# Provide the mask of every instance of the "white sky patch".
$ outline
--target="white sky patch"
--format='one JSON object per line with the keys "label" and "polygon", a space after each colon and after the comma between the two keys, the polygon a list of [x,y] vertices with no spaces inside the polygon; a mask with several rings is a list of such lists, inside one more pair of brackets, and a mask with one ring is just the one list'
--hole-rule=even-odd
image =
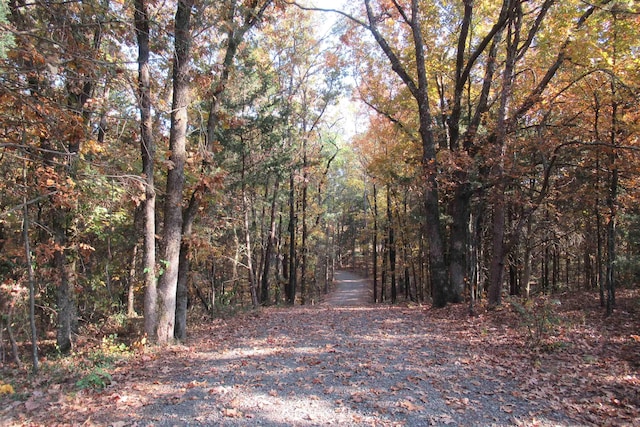
{"label": "white sky patch", "polygon": [[[359,102],[355,101],[351,98],[351,90],[345,90],[336,104],[330,107],[327,112],[330,118],[329,121],[333,131],[337,131],[342,136],[343,142],[348,142],[354,135],[364,132],[368,126],[368,122],[360,112],[362,107]],[[347,19],[337,13],[325,12],[314,12],[317,14],[315,19],[319,24],[317,31],[318,37],[324,37],[330,33],[339,20]],[[347,0],[300,0],[300,4],[310,7],[346,11],[349,4],[354,2]],[[355,83],[351,75],[343,77],[348,86],[354,87]],[[328,37],[336,37],[334,34]]]}

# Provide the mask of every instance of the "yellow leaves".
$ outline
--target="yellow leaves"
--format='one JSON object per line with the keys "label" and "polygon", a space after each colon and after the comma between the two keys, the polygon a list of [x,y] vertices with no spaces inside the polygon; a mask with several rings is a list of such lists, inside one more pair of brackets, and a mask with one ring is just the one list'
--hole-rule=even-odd
{"label": "yellow leaves", "polygon": [[104,146],[98,143],[98,141],[94,139],[89,140],[84,142],[81,146],[81,154],[86,155],[92,155],[105,153],[106,151]]}
{"label": "yellow leaves", "polygon": [[0,383],[0,396],[9,395],[11,395],[15,393],[14,389],[13,388],[10,384],[5,384],[1,382]]}

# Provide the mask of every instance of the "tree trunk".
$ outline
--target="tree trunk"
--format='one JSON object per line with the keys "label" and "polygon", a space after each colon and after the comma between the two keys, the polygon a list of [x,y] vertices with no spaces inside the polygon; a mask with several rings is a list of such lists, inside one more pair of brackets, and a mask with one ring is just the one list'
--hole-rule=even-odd
{"label": "tree trunk", "polygon": [[[488,103],[496,66],[497,47],[507,20],[508,1],[503,1],[499,17],[489,32],[475,48],[471,47],[474,0],[464,0],[464,12],[459,34],[456,52],[455,83],[451,114],[447,121],[449,133],[449,149],[454,152],[460,152],[460,122],[462,115],[462,101],[465,85],[468,92],[468,120],[467,129],[464,135],[464,151],[471,157],[475,156],[474,147],[477,131],[483,115],[488,109]],[[455,172],[456,188],[448,209],[452,218],[449,247],[449,277],[451,289],[448,299],[452,302],[461,302],[465,287],[469,286],[472,294],[473,272],[477,270],[470,264],[471,223],[471,186],[469,182],[469,171],[464,168]],[[471,85],[469,78],[472,67],[481,55],[489,47],[481,90],[476,106],[475,113],[472,113]]]}
{"label": "tree trunk", "polygon": [[248,273],[252,306],[256,308],[259,304],[257,292],[257,286],[253,263],[253,257],[251,241],[251,233],[249,213],[248,198],[244,189],[243,190],[243,203],[244,217],[245,239],[245,243]]}
{"label": "tree trunk", "polygon": [[420,266],[419,270],[420,274],[420,278],[419,283],[420,283],[419,292],[419,301],[424,302],[425,300],[426,288],[429,280],[426,273],[426,260],[424,236],[420,232],[419,244],[420,258]]}
{"label": "tree trunk", "polygon": [[128,282],[127,299],[127,317],[132,318],[136,316],[135,307],[135,294],[136,272],[136,267],[138,251],[139,243],[136,241],[132,249],[131,260],[129,272]]}
{"label": "tree trunk", "polygon": [[142,172],[145,182],[144,219],[144,224],[141,232],[143,236],[143,251],[144,301],[144,329],[148,337],[155,337],[157,328],[157,281],[156,274],[155,209],[156,197],[154,179],[154,165],[155,143],[154,145],[151,111],[150,74],[149,56],[150,52],[149,41],[149,17],[145,0],[136,0],[134,17],[138,46],[138,96],[141,119],[140,125],[141,133],[141,142]]}
{"label": "tree trunk", "polygon": [[509,286],[510,292],[508,293],[512,296],[520,296],[521,292],[520,285],[518,278],[519,274],[519,270],[518,268],[519,264],[517,260],[517,253],[512,253],[509,257]]}
{"label": "tree trunk", "polygon": [[501,294],[503,282],[505,253],[504,248],[505,215],[504,208],[504,195],[503,190],[498,189],[499,194],[494,207],[492,226],[492,256],[490,266],[489,276],[488,301],[491,306],[501,305]]}
{"label": "tree trunk", "polygon": [[175,54],[173,68],[173,96],[169,144],[171,167],[167,174],[167,185],[164,212],[164,230],[162,244],[162,257],[161,261],[164,265],[164,272],[160,278],[158,285],[158,294],[159,306],[157,334],[157,339],[160,344],[165,344],[174,339],[176,301],[179,261],[183,222],[182,205],[184,178],[184,169],[186,158],[187,109],[189,101],[189,84],[190,50],[191,41],[190,28],[191,10],[193,6],[194,0],[179,0],[175,18]]}
{"label": "tree trunk", "polygon": [[[609,218],[607,224],[607,253],[606,276],[606,311],[609,316],[612,313],[615,306],[615,275],[616,253],[617,199],[618,175],[618,168],[614,166],[611,172],[611,177],[609,191],[609,196],[607,202],[609,210]],[[611,163],[614,164],[614,154],[611,154],[612,159]]]}
{"label": "tree trunk", "polygon": [[496,181],[493,214],[492,245],[492,258],[490,264],[489,276],[488,301],[491,306],[501,305],[501,294],[503,282],[505,257],[506,253],[504,240],[505,230],[506,208],[504,174],[504,159],[506,147],[507,126],[507,117],[515,75],[515,69],[520,41],[520,34],[522,23],[522,13],[521,6],[516,2],[510,11],[508,27],[506,60],[502,78],[502,88],[500,94],[500,98],[494,144],[494,152],[498,159],[492,171],[492,177]]}
{"label": "tree trunk", "polygon": [[387,185],[386,197],[387,195],[387,210],[388,232],[388,238],[387,242],[388,244],[389,264],[391,280],[391,301],[394,305],[397,301],[396,264],[396,260],[395,233],[392,215],[390,190]]}
{"label": "tree trunk", "polygon": [[[70,250],[62,249],[56,251],[54,255],[54,264],[59,276],[59,285],[57,291],[57,303],[58,313],[56,342],[58,349],[62,354],[67,354],[72,350],[73,334],[77,332],[77,303],[75,293],[75,263],[73,260],[75,256]],[[61,209],[55,213],[58,233],[56,243],[63,249],[68,242],[64,231],[64,227],[61,228],[60,221],[66,219],[67,215],[66,209]]]}
{"label": "tree trunk", "polygon": [[[469,241],[469,230],[471,194],[469,183],[459,181],[452,199],[450,206],[450,211],[452,219],[449,248],[449,271],[451,292],[447,299],[453,303],[458,303],[462,301],[462,297],[468,278],[468,265],[467,261]],[[462,173],[458,178],[466,180],[466,173]]]}
{"label": "tree trunk", "polygon": [[[301,305],[305,305],[307,301],[307,275],[308,249],[307,245],[308,235],[307,219],[308,191],[308,177],[307,140],[305,136],[303,139],[303,171],[302,194],[302,214],[301,253],[301,270],[300,285]],[[303,129],[306,129],[306,122],[303,126]]]}
{"label": "tree trunk", "polygon": [[273,247],[276,240],[276,205],[278,194],[280,178],[276,176],[275,180],[270,210],[270,224],[269,233],[263,262],[264,264],[262,271],[261,284],[260,303],[263,305],[268,305],[270,300],[269,291],[269,276],[272,259]]}
{"label": "tree trunk", "polygon": [[289,257],[288,282],[286,290],[287,303],[291,305],[295,304],[296,285],[297,277],[296,237],[297,221],[295,207],[295,192],[294,177],[292,173],[289,178]]}
{"label": "tree trunk", "polygon": [[382,246],[383,248],[382,260],[381,283],[380,298],[380,302],[385,302],[387,298],[386,291],[386,287],[388,271],[388,239],[384,237]]}
{"label": "tree trunk", "polygon": [[374,181],[373,186],[373,214],[374,218],[373,231],[373,261],[373,302],[375,303],[380,302],[378,298],[378,219],[377,196],[377,187]]}
{"label": "tree trunk", "polygon": [[531,266],[531,245],[530,241],[531,231],[531,218],[527,223],[526,235],[524,245],[523,264],[524,262],[523,271],[522,282],[521,282],[524,286],[524,295],[525,299],[529,299],[530,297]]}
{"label": "tree trunk", "polygon": [[187,334],[187,325],[188,293],[190,262],[190,238],[192,234],[193,225],[199,208],[198,193],[194,192],[191,198],[188,206],[183,213],[183,221],[179,260],[178,275],[176,293],[176,305],[174,338],[180,341],[186,340]]}
{"label": "tree trunk", "polygon": [[[26,192],[23,199],[23,234],[25,258],[27,269],[27,275],[29,290],[29,321],[31,336],[31,341],[32,349],[31,353],[32,363],[32,373],[37,376],[39,369],[38,347],[35,315],[35,282],[30,244],[29,231],[30,225],[27,198]],[[26,160],[23,169],[23,178],[26,184]]]}
{"label": "tree trunk", "polygon": [[[423,146],[423,157],[422,162],[424,166],[426,177],[425,204],[425,226],[429,249],[429,269],[432,287],[433,305],[438,308],[446,306],[450,290],[447,267],[445,261],[444,247],[445,247],[440,220],[440,210],[438,197],[437,171],[435,145],[430,127],[431,117],[428,106],[428,102],[424,102],[420,107],[420,124]],[[425,84],[424,93],[427,89]]]}
{"label": "tree trunk", "polygon": [[558,289],[559,275],[559,263],[560,265],[559,258],[560,260],[559,253],[558,244],[554,242],[552,253],[552,263],[553,261],[552,270],[552,279],[551,292],[552,294],[557,293]]}
{"label": "tree trunk", "polygon": [[[617,202],[619,173],[617,163],[617,154],[616,149],[617,145],[618,123],[619,118],[618,113],[619,106],[617,86],[617,81],[615,77],[611,75],[610,82],[611,94],[612,98],[611,113],[611,128],[609,134],[611,149],[609,156],[609,161],[610,179],[608,191],[607,205],[609,212],[609,217],[607,225],[607,245],[606,308],[607,315],[612,314],[615,304],[615,282],[616,250]],[[617,16],[614,12],[612,29],[613,31],[613,38],[611,45],[613,50],[612,59],[613,63],[612,66],[614,74],[617,70]]]}
{"label": "tree trunk", "polygon": [[[8,310],[6,321],[6,327],[11,347],[12,354],[15,364],[20,371],[22,368],[22,364],[18,350],[18,346],[13,329],[13,312],[15,306],[11,305]],[[0,321],[0,328],[2,327]]]}
{"label": "tree trunk", "polygon": [[[74,209],[66,206],[55,206],[52,231],[58,248],[54,255],[54,263],[60,277],[60,284],[57,291],[58,317],[57,343],[60,353],[67,354],[72,348],[72,335],[77,332],[78,327],[76,289],[77,282],[76,269],[77,254],[76,243],[72,241],[74,216]],[[88,131],[91,114],[85,107],[86,102],[92,97],[95,83],[92,76],[79,74],[80,87],[79,91],[67,84],[67,104],[70,110],[76,114],[78,123],[82,123],[83,131]],[[75,134],[68,139],[68,152],[73,155],[68,158],[65,172],[60,174],[60,178],[76,179],[80,146],[84,136]],[[101,37],[102,28],[97,28],[94,33],[92,49],[99,49]]]}

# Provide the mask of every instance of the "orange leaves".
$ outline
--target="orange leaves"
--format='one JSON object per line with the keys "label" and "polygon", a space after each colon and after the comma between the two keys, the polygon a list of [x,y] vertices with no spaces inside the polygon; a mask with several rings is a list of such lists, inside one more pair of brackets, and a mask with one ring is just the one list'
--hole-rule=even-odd
{"label": "orange leaves", "polygon": [[79,250],[81,255],[86,256],[84,257],[88,256],[96,250],[95,247],[92,246],[88,244],[80,242],[78,245]]}
{"label": "orange leaves", "polygon": [[337,55],[333,52],[328,51],[324,53],[324,58],[326,66],[332,69],[336,69],[340,68],[344,66],[344,58]]}
{"label": "orange leaves", "polygon": [[36,256],[39,261],[43,263],[50,262],[53,258],[56,252],[60,252],[64,251],[64,247],[56,243],[51,240],[38,244],[35,249]]}
{"label": "orange leaves", "polygon": [[36,169],[36,180],[40,195],[49,196],[55,207],[72,208],[77,200],[76,184],[70,177],[66,176],[59,172],[54,167],[46,166],[41,166]]}

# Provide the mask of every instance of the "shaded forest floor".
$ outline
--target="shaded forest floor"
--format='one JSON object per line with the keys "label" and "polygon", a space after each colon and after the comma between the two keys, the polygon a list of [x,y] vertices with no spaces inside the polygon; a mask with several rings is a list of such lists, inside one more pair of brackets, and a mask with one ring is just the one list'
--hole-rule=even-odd
{"label": "shaded forest floor", "polygon": [[266,308],[228,318],[199,322],[186,345],[162,349],[141,348],[119,361],[103,377],[105,388],[79,387],[78,377],[55,376],[46,366],[39,379],[18,384],[18,376],[6,376],[4,382],[14,381],[16,394],[0,397],[0,425],[102,425],[123,426],[146,425],[263,425],[267,426],[372,425],[393,426],[462,425],[640,425],[640,321],[640,292],[622,290],[619,295],[618,308],[612,316],[604,318],[596,294],[570,294],[538,299],[531,305],[506,302],[502,309],[491,311],[478,307],[478,315],[470,317],[466,306],[458,305],[439,310],[404,303],[396,306],[341,306],[325,304],[313,307]]}

